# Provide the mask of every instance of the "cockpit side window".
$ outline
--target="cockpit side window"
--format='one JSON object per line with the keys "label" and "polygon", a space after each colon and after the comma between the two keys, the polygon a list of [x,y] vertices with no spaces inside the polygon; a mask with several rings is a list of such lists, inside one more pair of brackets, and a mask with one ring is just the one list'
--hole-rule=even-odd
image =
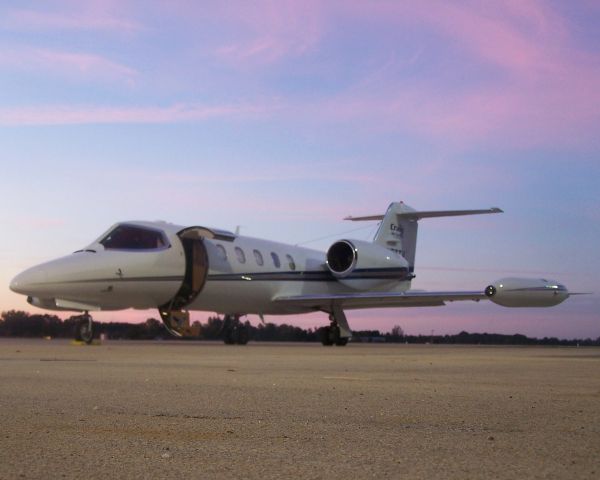
{"label": "cockpit side window", "polygon": [[103,238],[100,242],[107,250],[113,249],[118,250],[155,250],[167,248],[169,244],[163,232],[161,231],[133,225],[122,224],[117,226]]}

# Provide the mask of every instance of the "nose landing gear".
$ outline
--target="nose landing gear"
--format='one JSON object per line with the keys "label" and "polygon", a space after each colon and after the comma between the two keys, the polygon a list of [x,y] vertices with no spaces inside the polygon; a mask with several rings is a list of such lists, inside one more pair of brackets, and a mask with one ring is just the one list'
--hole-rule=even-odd
{"label": "nose landing gear", "polygon": [[93,340],[94,333],[93,318],[87,311],[81,316],[76,325],[75,340],[83,342],[87,344],[91,344]]}

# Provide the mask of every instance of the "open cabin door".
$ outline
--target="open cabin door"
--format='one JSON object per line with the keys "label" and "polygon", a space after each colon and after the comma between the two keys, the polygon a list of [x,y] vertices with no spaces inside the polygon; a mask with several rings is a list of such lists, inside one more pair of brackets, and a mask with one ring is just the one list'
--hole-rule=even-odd
{"label": "open cabin door", "polygon": [[190,336],[196,336],[200,333],[190,326],[189,317],[189,311],[185,308],[194,301],[205,285],[209,267],[207,251],[203,239],[210,236],[210,231],[202,227],[192,227],[180,231],[178,235],[183,247],[185,255],[185,272],[184,279],[176,295],[166,304],[158,308],[162,320],[169,333],[177,337]]}

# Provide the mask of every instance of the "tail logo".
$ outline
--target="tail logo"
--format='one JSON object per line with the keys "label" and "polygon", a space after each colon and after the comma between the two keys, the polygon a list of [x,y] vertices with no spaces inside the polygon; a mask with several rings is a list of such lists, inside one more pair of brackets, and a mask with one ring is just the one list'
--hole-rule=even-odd
{"label": "tail logo", "polygon": [[394,237],[398,238],[399,239],[403,239],[404,237],[404,228],[391,222],[390,227],[390,234]]}

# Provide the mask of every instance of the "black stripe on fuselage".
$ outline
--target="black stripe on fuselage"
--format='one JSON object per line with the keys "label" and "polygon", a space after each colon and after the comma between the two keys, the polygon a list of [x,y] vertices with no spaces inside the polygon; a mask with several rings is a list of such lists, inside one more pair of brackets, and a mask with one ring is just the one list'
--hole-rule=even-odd
{"label": "black stripe on fuselage", "polygon": [[[286,271],[284,272],[258,272],[218,274],[211,274],[207,277],[209,281],[268,281],[338,281],[329,271]],[[413,279],[413,275],[408,272],[406,268],[400,269],[363,269],[355,271],[342,279],[347,280],[382,279],[396,280],[396,281]]]}
{"label": "black stripe on fuselage", "polygon": [[[270,272],[249,272],[239,273],[209,274],[206,280],[215,281],[246,281],[250,280],[257,281],[338,281],[329,271],[272,271]],[[60,281],[40,282],[35,285],[99,283],[144,282],[180,282],[184,281],[184,276],[144,276],[142,277],[117,277]],[[399,281],[412,279],[413,275],[404,268],[391,268],[387,269],[362,269],[354,271],[343,279],[345,280],[386,279]]]}

